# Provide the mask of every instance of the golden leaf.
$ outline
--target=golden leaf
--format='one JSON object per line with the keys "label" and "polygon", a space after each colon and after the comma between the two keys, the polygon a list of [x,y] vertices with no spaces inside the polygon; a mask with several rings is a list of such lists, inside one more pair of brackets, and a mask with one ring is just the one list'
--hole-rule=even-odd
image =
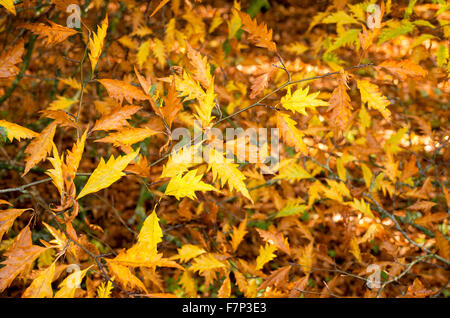
{"label": "golden leaf", "polygon": [[56,124],[57,123],[53,122],[46,127],[36,138],[31,141],[25,150],[25,153],[29,156],[25,159],[26,163],[23,175],[22,176],[26,175],[32,167],[41,161],[45,160],[52,149],[53,139],[56,129]]}
{"label": "golden leaf", "polygon": [[87,272],[92,266],[92,265],[87,268],[81,271],[79,271],[75,270],[72,274],[68,275],[59,285],[59,290],[55,293],[54,298],[74,298],[76,290],[79,288],[81,283]]}
{"label": "golden leaf", "polygon": [[279,128],[281,136],[286,143],[288,145],[295,148],[296,151],[305,154],[309,153],[303,140],[303,134],[296,126],[297,122],[291,119],[289,115],[278,112],[276,117],[277,127]]}
{"label": "golden leaf", "polygon": [[213,175],[213,180],[219,179],[222,188],[227,182],[231,192],[234,188],[240,192],[253,203],[253,201],[249,194],[248,190],[244,182],[245,178],[244,174],[239,170],[237,170],[238,164],[233,164],[229,159],[224,157],[223,154],[217,151],[213,148],[210,148],[208,155],[208,171],[212,169]]}
{"label": "golden leaf", "polygon": [[234,225],[233,228],[233,232],[231,235],[231,243],[233,252],[235,252],[242,241],[247,232],[246,228],[247,226],[247,216],[240,224],[237,228]]}
{"label": "golden leaf", "polygon": [[0,5],[7,9],[6,10],[15,15],[16,15],[15,5],[14,4],[14,0],[0,0]]}
{"label": "golden leaf", "polygon": [[90,176],[87,182],[81,191],[76,198],[77,200],[88,194],[93,193],[99,191],[108,187],[126,174],[123,171],[132,160],[136,158],[140,150],[141,149],[137,149],[136,151],[124,156],[120,156],[115,159],[112,155],[106,163],[103,158],[100,159],[100,163]]}
{"label": "golden leaf", "polygon": [[219,191],[211,185],[205,183],[201,181],[203,174],[197,175],[197,168],[188,172],[183,176],[179,174],[171,178],[167,186],[164,194],[174,196],[178,200],[183,197],[187,197],[192,199],[196,199],[195,191]]}
{"label": "golden leaf", "polygon": [[256,270],[258,270],[262,269],[265,264],[270,261],[276,257],[276,254],[274,254],[277,248],[275,245],[268,243],[267,242],[265,246],[261,246],[260,249],[259,254],[256,260]]}
{"label": "golden leaf", "polygon": [[109,134],[108,136],[101,139],[95,140],[95,142],[113,143],[114,146],[118,147],[124,145],[130,146],[158,133],[149,128],[124,128],[117,132]]}
{"label": "golden leaf", "polygon": [[0,128],[3,128],[6,132],[6,136],[12,143],[13,139],[15,139],[19,141],[23,138],[25,139],[30,138],[37,137],[39,134],[29,129],[13,123],[4,120],[0,120]]}
{"label": "golden leaf", "polygon": [[378,110],[382,114],[385,119],[390,120],[390,111],[386,107],[390,105],[389,100],[379,92],[379,89],[377,85],[373,84],[368,81],[364,80],[358,80],[357,83],[358,89],[360,90],[362,102],[364,103],[368,103],[369,108]]}
{"label": "golden leaf", "polygon": [[171,259],[178,259],[182,262],[184,263],[206,252],[204,249],[192,244],[186,244],[182,246],[182,247],[178,249],[178,255],[174,255]]}
{"label": "golden leaf", "polygon": [[93,72],[94,72],[96,66],[102,52],[105,37],[107,32],[108,26],[108,18],[107,14],[104,20],[103,20],[101,24],[98,28],[97,33],[93,33],[92,37],[89,40],[88,46],[90,51],[89,58],[91,62],[92,73]]}
{"label": "golden leaf", "polygon": [[57,262],[53,262],[49,267],[44,270],[42,270],[40,274],[36,277],[30,285],[25,291],[22,295],[22,298],[53,298],[53,290],[51,284],[55,273],[56,263]]}

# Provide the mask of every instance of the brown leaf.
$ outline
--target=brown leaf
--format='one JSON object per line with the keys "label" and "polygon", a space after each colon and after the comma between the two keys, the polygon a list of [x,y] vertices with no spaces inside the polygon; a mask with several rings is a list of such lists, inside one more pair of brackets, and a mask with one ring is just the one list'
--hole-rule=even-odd
{"label": "brown leaf", "polygon": [[435,231],[436,246],[439,252],[439,255],[448,260],[450,259],[450,245],[448,241],[443,235],[441,232],[437,231],[436,233]]}
{"label": "brown leaf", "polygon": [[444,212],[439,212],[441,213],[435,213],[422,217],[418,218],[414,220],[414,223],[424,226],[428,226],[431,223],[436,222],[440,222],[440,221],[445,219],[448,218],[448,213]]}
{"label": "brown leaf", "polygon": [[289,273],[291,266],[289,265],[280,268],[272,272],[269,277],[267,277],[265,281],[260,285],[258,289],[265,289],[268,287],[273,287],[271,286],[279,287],[284,285],[285,286],[289,280]]}
{"label": "brown leaf", "polygon": [[271,244],[275,245],[278,248],[284,252],[289,255],[291,253],[288,240],[284,237],[282,233],[277,233],[261,230],[263,229],[256,229],[259,234],[264,241]]}
{"label": "brown leaf", "polygon": [[0,270],[0,293],[4,291],[20,273],[27,269],[38,256],[47,249],[33,244],[32,245],[31,232],[27,225],[18,235],[13,243],[3,255],[7,259],[0,264],[5,265]]}
{"label": "brown leaf", "polygon": [[0,55],[0,78],[5,78],[15,76],[19,72],[19,68],[15,65],[22,61],[21,57],[24,51],[24,41],[20,40],[16,45],[8,50],[4,50]]}
{"label": "brown leaf", "polygon": [[331,112],[330,116],[330,120],[333,125],[344,131],[347,127],[350,119],[352,115],[352,107],[350,98],[347,92],[348,85],[347,82],[347,75],[343,72],[342,72],[338,82],[338,86],[333,90],[332,95],[329,101],[329,105],[328,112]]}

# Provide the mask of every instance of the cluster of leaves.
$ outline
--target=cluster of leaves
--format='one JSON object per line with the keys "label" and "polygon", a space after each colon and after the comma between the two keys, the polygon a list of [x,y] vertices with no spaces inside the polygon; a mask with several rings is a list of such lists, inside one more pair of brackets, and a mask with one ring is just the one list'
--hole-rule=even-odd
{"label": "cluster of leaves", "polygon": [[[335,1],[324,9],[311,0],[295,6],[264,0],[253,0],[246,3],[222,1],[153,1],[0,0],[0,38],[3,46],[0,58],[0,126],[2,158],[0,165],[0,205],[0,294],[15,297],[344,297],[423,297],[448,295],[450,255],[449,239],[450,181],[449,81],[450,3],[440,0],[418,5],[415,1],[358,2]],[[229,127],[280,129],[280,159],[274,167],[266,167],[273,145],[240,135],[219,151],[222,141],[215,138],[213,127],[222,131]],[[199,129],[195,123],[201,123],[202,137],[180,141],[187,147],[176,147],[175,128]],[[76,3],[80,6],[81,29],[66,27],[67,5]],[[373,264],[379,268],[380,285],[371,284]],[[257,152],[257,163],[249,159]],[[74,263],[80,271],[73,272]]]}

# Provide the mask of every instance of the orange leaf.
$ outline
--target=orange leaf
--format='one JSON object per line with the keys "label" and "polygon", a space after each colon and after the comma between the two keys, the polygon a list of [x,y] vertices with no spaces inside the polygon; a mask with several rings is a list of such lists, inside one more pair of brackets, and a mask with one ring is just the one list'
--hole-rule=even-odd
{"label": "orange leaf", "polygon": [[398,77],[402,80],[404,80],[408,77],[424,77],[427,75],[427,71],[423,68],[412,61],[408,59],[405,59],[400,61],[389,60],[379,64],[379,67],[385,68]]}
{"label": "orange leaf", "polygon": [[291,253],[289,245],[288,239],[284,237],[282,233],[278,232],[278,233],[271,232],[262,230],[263,229],[256,229],[259,234],[264,241],[266,242],[274,245],[279,249],[287,254]]}
{"label": "orange leaf", "polygon": [[43,44],[48,45],[56,44],[62,42],[72,35],[78,33],[78,31],[55,23],[51,21],[47,21],[51,25],[49,26],[43,23],[23,24],[22,27],[31,31],[36,34],[40,36],[47,37]]}
{"label": "orange leaf", "polygon": [[260,47],[266,48],[271,51],[276,52],[277,50],[275,42],[272,41],[272,30],[267,28],[267,26],[263,21],[259,26],[255,18],[253,21],[247,13],[238,11],[239,15],[241,18],[243,25],[242,29],[249,33],[249,41]]}
{"label": "orange leaf", "polygon": [[340,78],[338,83],[338,87],[333,90],[332,95],[329,101],[329,105],[328,112],[331,112],[330,116],[330,120],[333,125],[343,130],[347,128],[349,120],[352,115],[352,110],[353,108],[350,101],[350,98],[347,92],[348,85],[347,82],[347,76],[343,71]]}
{"label": "orange leaf", "polygon": [[0,270],[0,293],[4,291],[20,273],[27,269],[38,256],[46,250],[46,248],[35,245],[32,244],[31,233],[29,226],[26,226],[18,235],[13,243],[3,255],[7,259],[0,264],[5,265]]}
{"label": "orange leaf", "polygon": [[436,246],[438,250],[440,255],[447,260],[450,259],[450,246],[448,240],[440,233],[442,232],[437,231],[436,233],[435,231]]}
{"label": "orange leaf", "polygon": [[103,116],[96,122],[92,130],[92,131],[101,130],[117,130],[125,126],[129,126],[127,119],[131,118],[131,116],[141,109],[141,106],[128,105],[127,106],[119,107],[114,110],[110,113]]}
{"label": "orange leaf", "polygon": [[46,159],[48,154],[51,152],[52,148],[53,139],[56,129],[56,124],[57,123],[53,122],[45,128],[36,138],[32,140],[25,150],[25,153],[29,155],[26,159],[26,164],[24,172],[22,176],[26,175],[33,166],[41,161]]}
{"label": "orange leaf", "polygon": [[148,97],[138,88],[126,82],[118,80],[110,79],[101,79],[103,80],[98,80],[107,90],[109,96],[116,100],[121,104],[124,99],[130,103],[132,103],[133,99],[140,100],[146,100]]}
{"label": "orange leaf", "polygon": [[24,41],[20,40],[16,45],[8,50],[4,50],[0,55],[0,78],[5,78],[15,76],[19,72],[19,68],[14,65],[22,61],[21,57],[24,51]]}

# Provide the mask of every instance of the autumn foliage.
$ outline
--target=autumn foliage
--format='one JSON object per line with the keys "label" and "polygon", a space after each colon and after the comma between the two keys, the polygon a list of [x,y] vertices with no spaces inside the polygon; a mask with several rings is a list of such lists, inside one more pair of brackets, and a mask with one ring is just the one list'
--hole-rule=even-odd
{"label": "autumn foliage", "polygon": [[[450,3],[443,1],[272,1],[266,0],[226,1],[0,0],[0,296],[5,297],[89,298],[144,297],[449,297],[450,259],[449,235],[450,183],[449,72]],[[259,142],[242,133],[226,143],[213,133],[239,127],[243,129],[278,128],[279,160],[269,167],[276,146],[269,141]],[[181,127],[192,134],[185,139],[175,133]],[[73,4],[78,10],[65,10]],[[79,27],[68,23],[79,20]]]}

